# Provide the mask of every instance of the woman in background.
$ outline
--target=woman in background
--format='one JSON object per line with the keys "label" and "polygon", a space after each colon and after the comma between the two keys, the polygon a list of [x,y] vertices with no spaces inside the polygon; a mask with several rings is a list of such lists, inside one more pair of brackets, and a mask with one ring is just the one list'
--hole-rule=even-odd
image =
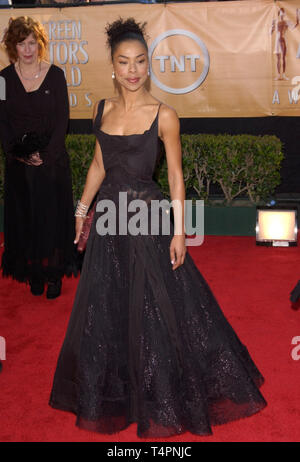
{"label": "woman in background", "polygon": [[44,60],[48,41],[44,28],[39,22],[27,16],[11,18],[2,40],[11,64],[2,70],[0,74],[5,80],[6,88],[6,99],[0,102],[0,137],[5,153],[4,230],[5,247],[2,262],[3,276],[10,276],[21,282],[29,282],[32,294],[41,296],[47,283],[47,298],[55,298],[61,294],[62,276],[76,274],[74,243],[74,225],[71,175],[68,156],[65,146],[65,138],[69,115],[69,104],[65,77],[62,69]]}

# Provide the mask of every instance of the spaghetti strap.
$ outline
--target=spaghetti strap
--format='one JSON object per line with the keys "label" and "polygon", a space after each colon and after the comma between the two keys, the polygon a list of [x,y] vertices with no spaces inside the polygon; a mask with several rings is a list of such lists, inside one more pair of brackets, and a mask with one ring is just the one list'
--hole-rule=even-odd
{"label": "spaghetti strap", "polygon": [[95,119],[95,123],[97,119],[97,122],[100,121],[101,121],[103,113],[105,101],[105,99],[103,99],[99,101],[98,105],[97,114]]}
{"label": "spaghetti strap", "polygon": [[159,116],[160,108],[162,104],[161,101],[158,106],[157,114],[155,119],[157,123],[156,122],[157,128],[158,131],[159,123]]}
{"label": "spaghetti strap", "polygon": [[161,101],[158,106],[157,114],[157,118],[158,118],[160,110],[160,108],[162,104]]}
{"label": "spaghetti strap", "polygon": [[103,113],[105,100],[103,99],[99,101],[97,109],[97,113],[94,119],[93,124],[93,128],[96,129],[100,127],[102,117]]}

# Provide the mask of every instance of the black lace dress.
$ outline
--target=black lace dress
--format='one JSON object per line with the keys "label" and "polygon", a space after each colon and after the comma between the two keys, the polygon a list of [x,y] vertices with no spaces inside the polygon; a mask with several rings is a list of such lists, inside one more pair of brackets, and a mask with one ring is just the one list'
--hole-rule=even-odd
{"label": "black lace dress", "polygon": [[[96,211],[87,246],[83,267],[67,332],[59,357],[49,404],[55,408],[76,413],[77,425],[85,429],[105,433],[118,432],[136,421],[138,437],[165,437],[187,431],[200,435],[212,434],[211,427],[254,414],[267,405],[258,388],[265,381],[245,348],[222,313],[210,289],[188,253],[182,266],[173,271],[170,262],[169,247],[172,236],[161,233],[154,235],[109,234],[99,235],[99,221],[103,211]],[[164,199],[152,177],[158,154],[158,113],[149,130],[141,134],[125,136],[109,135],[100,129],[104,100],[99,105],[93,129],[101,146],[106,175],[98,193],[97,200],[108,199],[118,208],[124,205],[119,200],[119,192],[127,193],[128,205],[132,199],[142,199],[149,205],[151,199]]]}
{"label": "black lace dress", "polygon": [[[65,145],[65,138],[69,116],[69,106],[66,82],[63,71],[55,65],[51,65],[40,87],[33,92],[26,92],[12,63],[0,72],[6,83],[6,99],[0,102],[0,140],[4,149],[5,157],[4,208],[4,233],[5,247],[2,259],[2,268],[3,276],[10,276],[21,282],[27,282],[32,279],[55,280],[65,275],[70,276],[77,273],[76,249],[73,243],[75,226],[71,174],[68,156]],[[14,147],[18,139],[29,131],[47,139],[47,144],[39,151],[44,163],[39,166],[30,166],[16,159]]]}

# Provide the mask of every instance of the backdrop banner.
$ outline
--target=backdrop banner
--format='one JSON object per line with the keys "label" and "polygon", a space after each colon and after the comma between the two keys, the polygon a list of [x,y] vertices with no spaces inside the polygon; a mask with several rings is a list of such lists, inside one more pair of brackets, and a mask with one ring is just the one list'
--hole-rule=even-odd
{"label": "backdrop banner", "polygon": [[[68,86],[72,119],[88,119],[92,117],[94,102],[115,95],[117,91],[112,76],[112,67],[109,51],[106,45],[105,26],[120,16],[124,18],[132,16],[141,22],[147,22],[150,68],[149,88],[154,96],[175,108],[180,117],[253,117],[279,115],[284,116],[300,116],[298,93],[300,86],[300,0],[277,1],[269,0],[247,1],[155,4],[108,4],[79,7],[49,8],[2,9],[0,17],[0,29],[2,34],[11,16],[29,15],[39,20],[44,24],[50,40],[48,60],[64,69]],[[9,64],[3,45],[0,51],[0,69]]]}

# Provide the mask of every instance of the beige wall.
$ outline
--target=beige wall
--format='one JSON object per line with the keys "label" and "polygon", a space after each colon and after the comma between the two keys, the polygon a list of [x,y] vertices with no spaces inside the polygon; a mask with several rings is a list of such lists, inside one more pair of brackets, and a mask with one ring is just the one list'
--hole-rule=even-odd
{"label": "beige wall", "polygon": [[[300,116],[299,105],[293,102],[292,90],[297,86],[292,79],[298,75],[300,84],[300,25],[293,29],[299,0],[279,1],[275,4],[272,0],[246,0],[242,1],[194,3],[146,4],[92,5],[84,7],[26,9],[13,11],[14,15],[30,14],[44,23],[50,38],[49,60],[65,70],[70,98],[72,118],[91,118],[94,103],[101,98],[111,97],[115,91],[111,77],[111,66],[109,54],[105,44],[106,39],[104,31],[106,23],[121,17],[133,16],[140,21],[147,21],[148,42],[151,53],[152,73],[150,87],[152,94],[176,109],[180,117],[241,117],[275,115]],[[290,80],[277,80],[277,56],[275,52],[276,31],[271,35],[272,21],[278,19],[278,9],[284,6],[289,27],[284,35],[287,44],[286,65],[286,77]],[[0,30],[4,30],[12,11],[3,9],[0,16]],[[3,48],[0,52],[0,69],[8,64]]]}

